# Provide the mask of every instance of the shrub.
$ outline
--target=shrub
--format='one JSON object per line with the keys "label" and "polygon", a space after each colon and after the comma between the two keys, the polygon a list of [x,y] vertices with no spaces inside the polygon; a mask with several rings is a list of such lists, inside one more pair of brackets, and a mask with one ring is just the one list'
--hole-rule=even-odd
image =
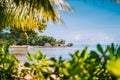
{"label": "shrub", "polygon": [[[119,78],[120,77],[119,73],[120,75],[119,59],[120,61],[120,47],[115,47],[114,44],[108,45],[105,50],[104,50],[100,44],[98,44],[97,47],[98,52],[92,51],[88,52],[86,47],[80,52],[81,51],[76,51],[75,53],[70,55],[71,57],[72,58],[68,61],[63,60],[61,56],[59,59],[52,58],[48,59],[39,51],[35,54],[31,54],[29,53],[27,54],[27,58],[32,61],[32,63],[28,63],[28,62],[23,65],[26,67],[30,69],[25,71],[29,71],[26,73],[31,75],[31,79],[40,79],[44,80],[48,79],[59,80],[115,80]],[[115,62],[115,66],[114,64]]]}
{"label": "shrub", "polygon": [[8,51],[9,46],[6,46],[1,44],[0,47],[0,79],[8,79],[17,78],[18,74],[18,69],[19,63],[18,59],[16,59],[14,55],[9,54],[9,49]]}
{"label": "shrub", "polygon": [[28,78],[32,80],[38,79],[36,80],[116,80],[120,79],[120,68],[119,64],[120,60],[120,46],[115,46],[114,44],[108,45],[104,50],[100,44],[98,44],[97,47],[97,53],[96,51],[92,51],[88,52],[86,47],[80,52],[81,51],[77,51],[73,54],[70,54],[71,57],[70,60],[66,61],[61,58],[63,57],[59,57],[59,59],[51,58],[46,58],[46,56],[40,51],[35,52],[37,53],[27,53],[27,55],[26,56],[29,61],[24,63],[21,68],[21,70],[18,69],[19,63],[19,62],[13,55],[9,54],[8,47],[7,45],[6,47],[2,45],[0,47],[0,79],[16,79],[14,78],[21,79],[26,79],[26,77],[30,77]]}

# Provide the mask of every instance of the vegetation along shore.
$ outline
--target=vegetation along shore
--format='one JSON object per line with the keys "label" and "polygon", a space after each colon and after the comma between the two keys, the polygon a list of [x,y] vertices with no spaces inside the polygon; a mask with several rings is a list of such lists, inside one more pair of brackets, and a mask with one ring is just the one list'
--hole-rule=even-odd
{"label": "vegetation along shore", "polygon": [[[120,45],[115,45],[116,41],[120,42],[119,33],[119,16],[120,0],[83,0],[85,3],[81,2],[82,0],[0,0],[0,80],[120,80]],[[73,43],[66,43],[65,40],[57,40],[53,37],[44,35],[40,35],[46,28],[50,26],[49,24],[64,23],[64,22],[61,18],[59,13],[65,14],[59,11],[73,12],[73,8],[67,3],[69,3],[75,7],[75,13],[70,18],[66,13],[64,18],[68,24],[66,25],[72,27],[67,28],[63,28],[61,31],[56,29],[50,30],[53,34],[55,30],[55,32],[60,33],[65,36],[64,31],[66,31],[68,36],[65,37],[75,38],[76,41],[82,38],[82,41],[86,43],[86,39],[91,42],[102,41],[104,43],[103,41],[110,43],[113,42],[111,45],[107,45],[104,49],[99,43],[96,46],[97,51],[93,50],[89,51],[86,45],[83,50],[78,50],[70,54],[70,60],[64,60],[63,57],[64,55],[56,59],[55,57],[47,57],[44,53],[39,50],[35,52],[27,52],[26,56],[25,56],[28,61],[25,61],[22,65],[20,60],[13,54],[9,50],[10,47],[17,48],[17,53],[20,53],[18,48],[25,48],[40,47],[44,48],[49,47],[60,47],[73,46]],[[80,34],[85,31],[85,36]],[[81,5],[75,4],[80,2]],[[20,52],[23,53],[26,49]],[[68,31],[64,30],[68,28]],[[71,1],[76,1],[74,2]],[[61,52],[62,48],[60,51]]]}
{"label": "vegetation along shore", "polygon": [[73,46],[73,43],[65,43],[65,40],[57,40],[54,38],[50,36],[42,35],[38,36],[40,35],[33,36],[29,36],[27,39],[17,35],[16,36],[11,33],[0,33],[0,37],[1,35],[0,40],[1,44],[2,42],[6,42],[7,44],[12,45],[9,47],[15,47],[13,48],[22,47],[31,47],[29,46],[34,47],[44,48],[47,47],[68,47]]}

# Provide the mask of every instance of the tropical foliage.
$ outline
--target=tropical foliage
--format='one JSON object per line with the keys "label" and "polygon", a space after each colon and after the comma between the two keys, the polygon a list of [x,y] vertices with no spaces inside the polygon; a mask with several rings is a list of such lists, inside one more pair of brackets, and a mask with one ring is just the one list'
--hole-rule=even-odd
{"label": "tropical foliage", "polygon": [[34,33],[34,35],[32,34],[31,36],[30,33],[27,39],[22,37],[20,34],[15,34],[14,36],[14,33],[0,33],[0,43],[2,44],[3,43],[13,45],[28,45],[37,46],[35,45],[39,46],[43,46],[46,44],[44,43],[49,43],[51,46],[58,45],[58,46],[63,43],[61,42],[65,40],[57,40],[54,38],[50,36],[44,36],[46,35],[41,36],[43,35],[39,36],[38,35]]}
{"label": "tropical foliage", "polygon": [[19,62],[13,55],[9,54],[8,49],[8,47],[5,47],[1,45],[0,50],[0,72],[0,79],[27,79],[25,78],[33,80],[37,79],[44,80],[116,80],[120,79],[120,68],[119,64],[120,58],[120,46],[115,46],[114,44],[108,45],[104,50],[100,44],[98,44],[97,47],[97,53],[96,51],[92,51],[88,52],[86,47],[81,51],[77,51],[73,54],[70,54],[71,58],[67,61],[62,59],[62,57],[59,57],[59,59],[51,58],[46,58],[45,54],[44,54],[40,51],[35,52],[37,53],[30,53],[28,52],[26,56],[29,61],[24,63],[24,64],[18,67],[19,63]]}
{"label": "tropical foliage", "polygon": [[7,27],[10,27],[11,30],[15,30],[20,33],[23,33],[24,35],[28,34],[25,32],[34,32],[36,28],[37,29],[40,31],[44,31],[47,25],[48,20],[49,21],[52,21],[54,23],[62,22],[62,21],[59,14],[58,15],[58,10],[71,11],[71,7],[66,2],[62,0],[0,0],[0,31],[1,31]]}
{"label": "tropical foliage", "polygon": [[19,67],[18,69],[19,66],[19,60],[13,55],[9,54],[8,48],[10,47],[8,46],[7,46],[0,44],[0,79],[8,79],[17,78],[18,76],[19,71],[18,73],[19,69],[18,71]]}
{"label": "tropical foliage", "polygon": [[[46,58],[46,56],[40,51],[39,51],[35,53],[30,53],[28,52],[26,56],[29,61],[24,63],[25,64],[20,64],[20,61],[13,55],[9,53],[9,46],[6,45],[10,43],[18,44],[18,42],[14,41],[21,37],[21,36],[25,36],[27,38],[22,40],[19,42],[23,44],[26,43],[34,44],[38,43],[37,44],[40,42],[36,42],[36,38],[41,41],[46,41],[50,39],[43,38],[44,40],[40,40],[41,38],[31,37],[30,39],[28,33],[35,33],[35,29],[39,29],[37,30],[42,31],[46,28],[48,21],[52,21],[54,23],[58,22],[62,22],[62,21],[58,13],[59,10],[71,11],[69,4],[68,4],[62,0],[0,0],[0,31],[8,27],[10,28],[10,31],[16,35],[21,34],[20,36],[14,36],[15,40],[12,40],[11,36],[5,36],[0,39],[0,79],[4,80],[9,79],[26,79],[26,77],[32,80],[36,80],[34,79],[41,80],[115,80],[120,79],[120,68],[119,64],[120,58],[120,46],[116,46],[113,44],[107,46],[104,50],[99,43],[97,46],[97,53],[96,51],[92,51],[88,52],[86,47],[81,51],[77,51],[73,54],[70,54],[71,58],[67,61],[63,60],[61,56],[59,59],[51,58]],[[4,38],[6,38],[12,41],[5,42]],[[53,40],[49,43],[53,44],[55,40],[52,38]],[[114,0],[117,2],[120,0]],[[31,41],[26,41],[26,40],[30,40]],[[42,45],[44,44],[39,44]]]}

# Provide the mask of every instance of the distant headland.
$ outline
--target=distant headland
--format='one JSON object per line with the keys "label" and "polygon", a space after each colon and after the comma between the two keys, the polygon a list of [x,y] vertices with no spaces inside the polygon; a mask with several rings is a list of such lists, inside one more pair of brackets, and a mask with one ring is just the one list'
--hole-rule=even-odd
{"label": "distant headland", "polygon": [[62,40],[57,40],[51,36],[42,35],[36,36],[29,36],[27,39],[16,35],[16,36],[10,33],[2,33],[0,34],[1,38],[0,36],[0,42],[5,42],[5,43],[10,45],[10,47],[19,48],[35,47],[43,48],[50,47],[69,47],[73,46],[73,43],[66,43],[65,40],[61,39]]}
{"label": "distant headland", "polygon": [[61,47],[72,47],[73,45],[73,43],[62,44],[58,45],[59,44],[54,45],[48,44],[50,43],[45,43],[45,45],[44,46],[40,46],[36,45],[36,46],[31,45],[33,46],[29,45],[10,45],[10,48],[48,48]]}

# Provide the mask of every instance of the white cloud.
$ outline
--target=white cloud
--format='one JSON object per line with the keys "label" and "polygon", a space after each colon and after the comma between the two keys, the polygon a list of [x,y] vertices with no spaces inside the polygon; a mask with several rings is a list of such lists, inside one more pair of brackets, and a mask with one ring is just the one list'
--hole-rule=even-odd
{"label": "white cloud", "polygon": [[95,44],[99,43],[104,44],[109,44],[113,42],[114,42],[114,38],[112,37],[108,34],[101,32],[93,32],[95,33],[89,32],[82,32],[78,34],[77,32],[74,36],[74,42],[78,43],[79,42],[81,44]]}
{"label": "white cloud", "polygon": [[80,34],[76,34],[78,35],[75,35],[75,39],[76,41],[80,40],[81,36],[80,38]]}

